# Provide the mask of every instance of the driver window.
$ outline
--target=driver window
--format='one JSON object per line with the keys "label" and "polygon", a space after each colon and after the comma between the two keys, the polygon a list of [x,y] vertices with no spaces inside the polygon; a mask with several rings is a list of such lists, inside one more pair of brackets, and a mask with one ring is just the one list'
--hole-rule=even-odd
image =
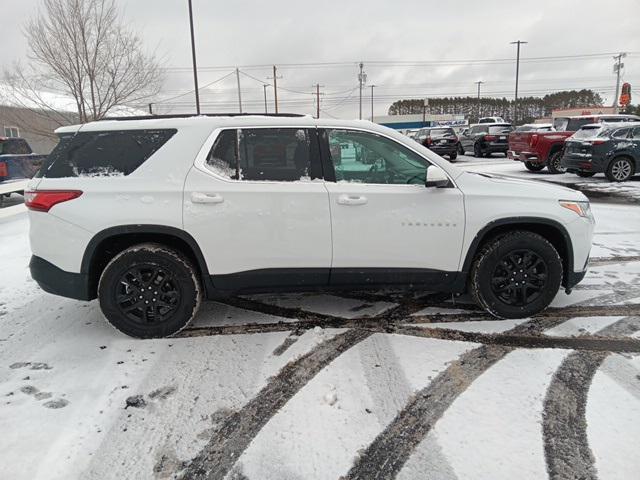
{"label": "driver window", "polygon": [[330,156],[335,170],[336,181],[375,184],[425,184],[426,169],[431,165],[428,161],[400,144],[385,137],[366,132],[333,129],[327,130]]}

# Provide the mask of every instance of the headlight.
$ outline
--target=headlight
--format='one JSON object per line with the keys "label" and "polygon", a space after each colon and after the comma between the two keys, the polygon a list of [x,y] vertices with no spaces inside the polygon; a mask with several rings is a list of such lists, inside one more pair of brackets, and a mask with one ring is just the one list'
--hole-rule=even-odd
{"label": "headlight", "polygon": [[560,200],[559,203],[562,207],[566,208],[574,212],[580,216],[588,219],[594,221],[593,215],[591,211],[590,204],[588,201],[570,201]]}

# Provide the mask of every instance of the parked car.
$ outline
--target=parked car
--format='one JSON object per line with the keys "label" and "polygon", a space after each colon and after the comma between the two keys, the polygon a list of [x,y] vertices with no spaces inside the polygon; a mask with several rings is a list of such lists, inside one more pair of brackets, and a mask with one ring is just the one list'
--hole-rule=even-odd
{"label": "parked car", "polygon": [[486,123],[506,123],[504,119],[501,117],[493,116],[491,117],[481,117],[478,122],[479,123],[481,124]]}
{"label": "parked car", "polygon": [[[60,141],[26,192],[26,204],[30,212],[31,276],[47,292],[82,300],[98,299],[105,317],[118,329],[131,336],[147,338],[175,334],[193,319],[202,299],[249,292],[395,287],[458,293],[469,291],[480,306],[499,318],[525,318],[539,312],[551,303],[561,285],[569,292],[585,275],[594,227],[588,199],[581,193],[542,182],[531,182],[463,172],[433,152],[393,130],[365,121],[316,119],[306,116],[243,116],[239,115],[107,120],[57,129]],[[370,165],[358,160],[357,152],[375,161]]]}
{"label": "parked car", "polygon": [[508,157],[514,160],[523,162],[526,168],[531,171],[539,171],[547,167],[548,171],[553,174],[564,173],[561,163],[563,153],[564,141],[583,126],[588,124],[604,122],[620,122],[639,121],[640,117],[633,115],[599,115],[564,117],[555,118],[553,124],[556,131],[550,132],[514,132],[509,135],[509,144]]}
{"label": "parked car", "polygon": [[568,172],[575,173],[582,177],[590,177],[598,173],[604,173],[608,180],[614,182],[621,182],[629,180],[635,173],[640,161],[640,126],[627,125],[623,127],[618,124],[612,128],[611,124],[593,124],[585,126],[565,141],[564,153],[562,159],[562,165]]}
{"label": "parked car", "polygon": [[420,142],[424,146],[441,156],[448,155],[450,160],[456,160],[458,153],[458,148],[459,140],[453,128],[449,127],[431,127],[419,130],[416,136],[416,140]]}
{"label": "parked car", "polygon": [[39,169],[47,155],[34,154],[26,139],[20,138],[0,137],[0,183],[18,180],[30,179]]}
{"label": "parked car", "polygon": [[488,157],[493,153],[500,153],[507,154],[508,146],[508,137],[513,128],[510,124],[506,123],[498,124],[488,124],[487,123],[473,125],[460,136],[460,141],[461,147],[464,152],[471,150],[475,157]]}

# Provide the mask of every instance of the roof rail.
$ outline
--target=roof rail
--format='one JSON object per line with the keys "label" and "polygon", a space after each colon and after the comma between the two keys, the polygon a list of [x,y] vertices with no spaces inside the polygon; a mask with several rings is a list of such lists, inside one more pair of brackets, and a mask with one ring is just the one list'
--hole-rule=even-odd
{"label": "roof rail", "polygon": [[161,119],[184,118],[189,118],[197,116],[208,117],[230,117],[253,116],[284,117],[305,117],[305,114],[285,113],[234,113],[226,113],[204,114],[196,115],[198,114],[170,114],[154,115],[134,116],[112,117],[106,117],[98,121],[117,121],[140,120]]}

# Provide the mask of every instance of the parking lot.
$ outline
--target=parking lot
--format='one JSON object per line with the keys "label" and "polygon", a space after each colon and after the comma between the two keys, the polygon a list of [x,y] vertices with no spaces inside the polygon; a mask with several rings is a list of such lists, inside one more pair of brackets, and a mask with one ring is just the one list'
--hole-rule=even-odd
{"label": "parking lot", "polygon": [[104,321],[96,301],[84,303],[44,294],[29,277],[28,219],[14,198],[8,214],[0,216],[0,327],[0,479],[86,478],[371,479],[375,478],[500,479],[527,478],[631,479],[640,471],[640,277],[640,176],[620,185],[602,179],[528,172],[521,164],[495,154],[490,158],[457,157],[456,165],[470,171],[557,183],[582,191],[590,198],[597,223],[589,273],[570,295],[560,292],[548,310],[533,318],[499,321],[478,310],[468,298],[426,292],[380,291],[248,296],[204,304],[194,324],[172,339],[134,340],[114,330]]}

